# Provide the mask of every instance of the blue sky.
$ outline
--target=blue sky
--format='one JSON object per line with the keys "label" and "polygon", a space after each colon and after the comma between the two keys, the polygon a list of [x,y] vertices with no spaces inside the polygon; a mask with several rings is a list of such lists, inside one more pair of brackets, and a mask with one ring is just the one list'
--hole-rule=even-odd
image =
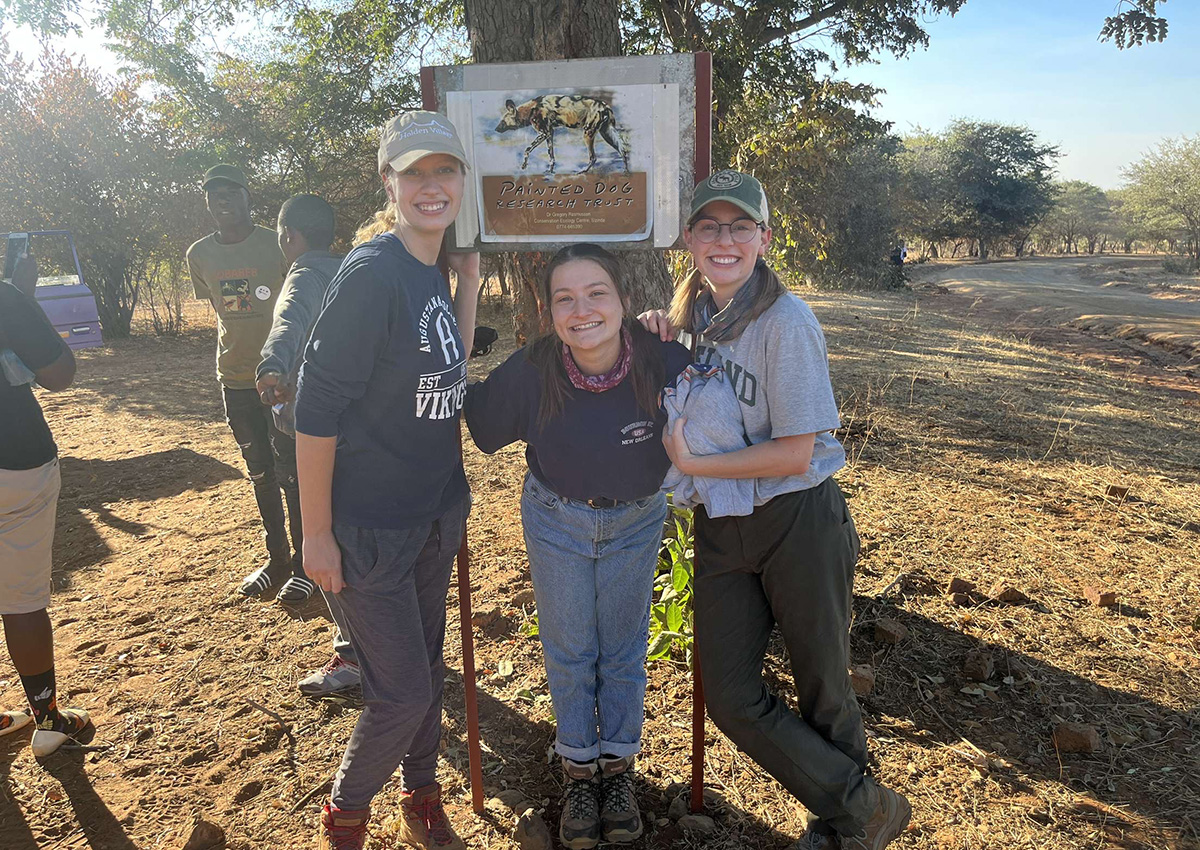
{"label": "blue sky", "polygon": [[1105,16],[1115,8],[1116,0],[969,0],[958,15],[929,21],[930,47],[899,60],[883,56],[879,64],[845,68],[842,76],[886,89],[875,115],[891,122],[901,134],[916,126],[938,131],[956,117],[1026,124],[1045,141],[1061,146],[1064,156],[1057,162],[1062,178],[1087,180],[1108,190],[1122,184],[1121,169],[1165,137],[1200,134],[1200,9],[1191,0],[1173,0],[1159,7],[1171,25],[1166,42],[1119,51],[1113,44],[1096,41]]}
{"label": "blue sky", "polygon": [[[1200,8],[1191,0],[1172,0],[1161,7],[1171,26],[1166,42],[1120,51],[1095,39],[1105,16],[1115,8],[1118,0],[969,0],[957,16],[929,20],[930,47],[899,60],[885,54],[878,64],[842,68],[842,76],[886,89],[875,114],[903,133],[916,126],[938,131],[958,117],[1029,125],[1043,140],[1061,146],[1064,155],[1058,163],[1062,178],[1087,180],[1107,189],[1122,184],[1121,169],[1165,137],[1200,134]],[[102,33],[91,33],[57,45],[88,56],[90,63],[110,72],[117,64],[104,50]],[[29,32],[8,32],[12,46],[30,56],[37,53],[37,42]]]}

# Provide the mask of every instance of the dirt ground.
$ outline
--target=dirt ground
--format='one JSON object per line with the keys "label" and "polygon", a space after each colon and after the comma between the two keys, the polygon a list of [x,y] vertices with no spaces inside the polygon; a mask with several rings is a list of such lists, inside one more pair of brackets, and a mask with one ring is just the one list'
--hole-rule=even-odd
{"label": "dirt ground", "polygon": [[[910,796],[916,813],[900,848],[1200,848],[1200,456],[1200,384],[1186,355],[1027,314],[988,307],[988,295],[925,285],[920,292],[883,295],[805,293],[825,327],[850,463],[838,476],[863,540],[852,637],[854,663],[874,665],[875,689],[862,700],[878,775]],[[300,610],[239,598],[235,585],[264,555],[251,489],[223,416],[213,370],[213,330],[201,320],[182,339],[135,338],[82,354],[77,386],[41,397],[64,458],[53,601],[61,702],[90,708],[99,730],[91,748],[34,761],[22,733],[0,744],[0,849],[29,850],[181,848],[198,815],[223,827],[231,848],[311,848],[319,803],[358,713],[353,703],[302,699],[295,682],[328,658],[331,626],[317,601]],[[522,629],[533,603],[519,527],[520,448],[482,457],[468,442],[466,463],[476,500],[469,531],[486,791],[517,788],[556,822],[560,785],[546,758],[553,728],[540,648]],[[688,836],[670,821],[652,827],[638,846],[650,848],[784,848],[803,831],[801,808],[709,724],[706,740],[715,832]],[[652,823],[666,817],[670,787],[689,778],[690,679],[681,663],[651,664],[640,800]],[[495,801],[480,818],[470,812],[456,593],[451,589],[443,781],[455,822],[472,848],[512,849],[512,813]],[[1000,580],[1029,595],[1026,604],[995,604],[976,596],[957,606],[944,591],[953,576],[985,589]],[[1050,733],[1059,721],[1089,722],[1100,732],[1101,750],[1088,756],[1058,752]],[[400,789],[392,783],[377,799],[372,848],[394,847],[389,823]],[[971,651],[988,654],[996,670],[983,684],[967,680],[962,665]],[[0,705],[21,706],[21,687],[5,661],[0,667]],[[874,643],[874,625],[886,616],[908,628],[898,646]],[[1101,609],[1086,602],[1084,588],[1094,584],[1116,592],[1119,605]],[[775,645],[768,673],[784,692],[789,678],[783,648]],[[512,350],[502,345],[472,367],[481,376]],[[490,324],[505,325],[493,306]]]}

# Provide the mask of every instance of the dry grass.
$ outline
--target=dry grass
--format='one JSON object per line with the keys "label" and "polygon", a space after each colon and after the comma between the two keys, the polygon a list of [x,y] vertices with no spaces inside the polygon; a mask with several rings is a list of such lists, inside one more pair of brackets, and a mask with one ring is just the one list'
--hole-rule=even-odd
{"label": "dry grass", "polygon": [[[1200,638],[1198,399],[1195,384],[1181,377],[1165,388],[1137,368],[1113,368],[982,325],[949,296],[863,296],[806,294],[825,327],[851,465],[839,475],[863,541],[852,644],[855,663],[874,663],[878,680],[864,707],[879,775],[911,796],[917,813],[901,848],[1194,848],[1200,846]],[[329,778],[358,712],[349,706],[297,699],[294,682],[328,655],[329,627],[316,604],[297,613],[239,600],[231,588],[261,553],[250,490],[221,415],[212,369],[211,321],[205,307],[181,340],[134,339],[83,356],[79,388],[46,401],[66,459],[54,611],[66,700],[91,707],[107,749],[39,767],[24,749],[0,748],[0,847],[178,848],[196,811],[222,824],[234,849],[311,847],[316,804],[296,805]],[[516,787],[556,818],[559,779],[545,760],[553,729],[539,644],[520,629],[533,604],[516,505],[524,464],[518,446],[486,458],[467,445],[467,465],[476,498],[470,536],[487,791]],[[724,796],[713,835],[687,838],[673,826],[650,829],[644,848],[785,848],[803,829],[801,808],[709,724],[709,783]],[[688,778],[690,678],[678,665],[651,666],[641,803],[662,818],[671,786]],[[510,813],[494,802],[482,819],[470,814],[460,677],[450,673],[442,780],[470,847],[513,850]],[[1030,605],[954,607],[942,591],[952,575],[986,588],[998,577],[1030,594]],[[1059,718],[1094,723],[1105,738],[1102,752],[1089,756],[1057,754],[1049,733]],[[981,647],[993,655],[997,672],[981,696],[963,692],[962,658]],[[885,614],[908,625],[910,637],[894,648],[871,643],[872,623]],[[394,782],[378,797],[374,848],[393,846],[386,823],[400,793]],[[1088,583],[1106,583],[1121,596],[1117,609],[1092,608],[1081,595]],[[767,666],[781,692],[787,691],[787,661],[777,644]],[[448,663],[458,667],[456,596],[451,592]],[[273,720],[245,704],[246,696],[288,721],[294,745]],[[478,375],[500,363],[510,350],[501,346],[471,368]],[[0,700],[16,705],[20,687],[0,681]],[[1131,488],[1123,500],[1106,496],[1110,483]],[[504,315],[492,306],[484,320],[503,329]],[[501,660],[513,662],[512,676],[497,675]]]}

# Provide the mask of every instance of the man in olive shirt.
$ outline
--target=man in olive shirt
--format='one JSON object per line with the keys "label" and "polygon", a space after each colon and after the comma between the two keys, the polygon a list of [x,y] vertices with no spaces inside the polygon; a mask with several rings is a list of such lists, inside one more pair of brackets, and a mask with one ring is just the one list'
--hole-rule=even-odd
{"label": "man in olive shirt", "polygon": [[202,180],[208,210],[218,230],[193,244],[187,251],[187,262],[197,298],[209,300],[216,312],[218,325],[217,374],[222,389],[227,420],[239,445],[253,484],[258,508],[265,530],[269,561],[242,580],[241,593],[255,597],[281,585],[292,573],[293,552],[289,544],[280,489],[286,496],[294,541],[299,544],[300,505],[296,484],[280,482],[275,474],[271,442],[275,430],[270,411],[260,400],[255,384],[260,354],[271,327],[275,303],[282,286],[286,264],[274,230],[251,223],[247,179],[238,167],[222,164],[209,169]]}

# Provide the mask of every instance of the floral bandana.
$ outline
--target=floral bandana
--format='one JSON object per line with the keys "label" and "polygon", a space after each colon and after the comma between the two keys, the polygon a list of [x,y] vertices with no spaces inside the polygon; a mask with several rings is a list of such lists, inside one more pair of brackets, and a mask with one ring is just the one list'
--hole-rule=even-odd
{"label": "floral bandana", "polygon": [[632,340],[629,330],[625,327],[621,328],[621,352],[615,365],[608,372],[601,375],[589,376],[582,373],[571,355],[570,347],[562,344],[562,358],[568,377],[575,388],[596,393],[607,391],[620,384],[625,378],[630,370],[632,359]]}

